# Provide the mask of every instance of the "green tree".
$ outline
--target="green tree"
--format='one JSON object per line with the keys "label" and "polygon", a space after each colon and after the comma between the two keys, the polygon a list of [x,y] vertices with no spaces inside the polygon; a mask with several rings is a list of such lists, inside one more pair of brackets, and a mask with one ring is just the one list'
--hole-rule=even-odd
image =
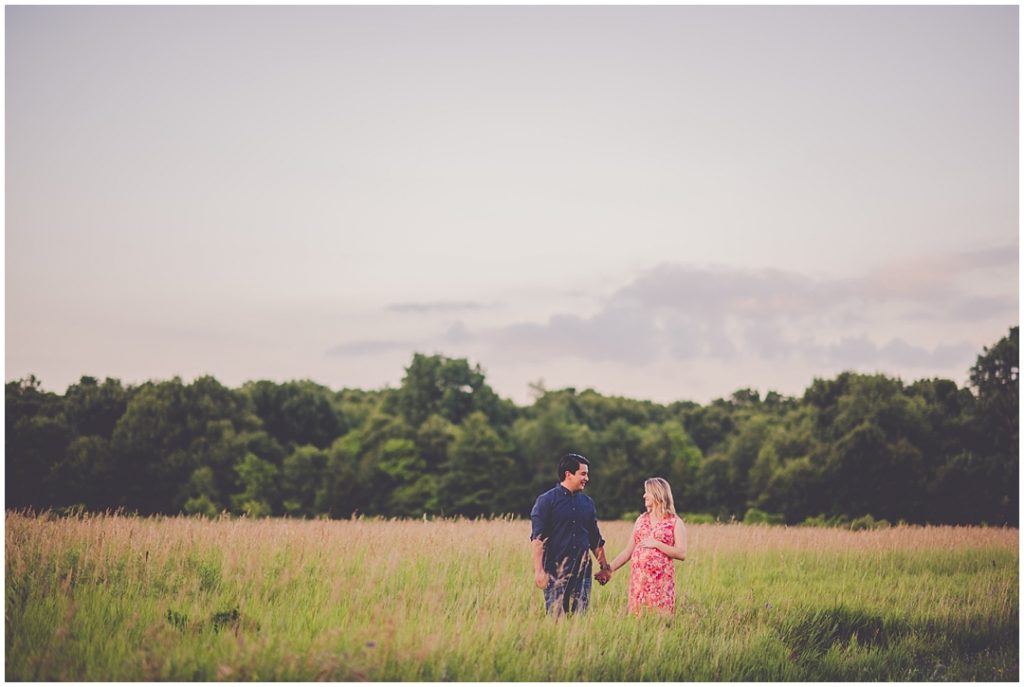
{"label": "green tree", "polygon": [[630,425],[625,419],[617,418],[604,430],[596,433],[595,447],[591,456],[591,480],[587,487],[599,508],[599,516],[606,518],[619,518],[623,512],[642,510],[643,481],[649,476],[642,451],[643,435],[641,428]]}
{"label": "green tree", "polygon": [[1007,484],[1005,466],[994,456],[980,456],[969,451],[965,451],[949,459],[940,467],[928,489],[935,503],[941,504],[941,508],[935,508],[934,522],[949,524],[982,524],[999,525],[1008,524],[1016,526],[1017,522],[1016,512],[1011,512],[1010,507],[1016,505],[1012,498],[1017,486]]}
{"label": "green tree", "polygon": [[359,461],[363,450],[360,430],[353,430],[344,436],[336,439],[327,451],[327,458],[322,482],[316,493],[316,511],[334,517],[348,518],[354,515],[360,508],[364,508],[366,489],[359,477]]}
{"label": "green tree", "polygon": [[283,461],[281,471],[281,494],[283,511],[288,515],[302,517],[315,516],[316,510],[317,492],[322,483],[327,463],[327,452],[311,445],[297,447]]}
{"label": "green tree", "polygon": [[505,426],[514,421],[515,411],[514,405],[499,398],[486,382],[484,373],[479,365],[470,366],[466,359],[452,359],[439,355],[427,356],[416,352],[404,376],[397,398],[398,408],[406,421],[412,428],[417,428],[430,416],[436,414],[457,425],[462,423],[472,412],[483,412],[494,424]]}
{"label": "green tree", "polygon": [[63,401],[60,396],[42,390],[39,380],[32,376],[25,379],[7,383],[5,387],[5,466],[6,482],[5,503],[8,508],[41,507],[52,505],[53,499],[52,470],[62,459],[73,435],[64,415]]}
{"label": "green tree", "polygon": [[79,383],[69,387],[65,393],[64,402],[65,413],[70,427],[77,436],[92,435],[110,439],[117,423],[126,410],[129,397],[129,392],[123,388],[119,380],[108,378],[101,385],[94,377],[82,376]]}
{"label": "green tree", "polygon": [[455,426],[439,415],[435,414],[431,416],[420,425],[415,434],[415,450],[425,463],[424,470],[435,474],[448,458],[448,451],[455,438],[456,430]]}
{"label": "green tree", "polygon": [[[649,425],[642,430],[639,451],[644,461],[644,477],[660,476],[668,480],[671,486],[676,507],[681,512],[689,509],[689,505],[695,497],[700,466],[703,459],[699,449],[678,420],[667,420],[660,423]],[[636,507],[628,510],[642,510],[642,500]]]}
{"label": "green tree", "polygon": [[536,384],[534,404],[520,408],[491,391],[479,366],[441,356],[415,355],[399,389],[333,391],[309,381],[249,383],[237,392],[206,376],[186,386],[179,378],[124,388],[118,380],[83,377],[62,396],[44,391],[34,377],[6,384],[6,469],[8,506],[45,508],[80,504],[92,510],[121,506],[144,513],[219,513],[227,506],[247,513],[348,516],[356,512],[385,515],[527,513],[534,499],[557,479],[553,469],[560,456],[571,451],[591,457],[591,491],[606,518],[639,509],[642,481],[651,475],[669,478],[680,510],[738,517],[752,508],[785,515],[788,523],[827,513],[834,517],[872,516],[921,522],[1017,524],[1018,516],[1018,329],[1013,326],[1008,335],[978,356],[968,389],[944,379],[919,380],[905,386],[899,378],[845,372],[832,379],[815,379],[799,400],[745,388],[703,406],[692,402],[661,404],[566,388],[551,392]]}
{"label": "green tree", "polygon": [[377,464],[378,469],[384,476],[384,489],[389,495],[387,502],[387,512],[392,515],[405,516],[416,516],[428,511],[434,511],[436,507],[437,478],[426,473],[426,462],[419,453],[415,442],[409,439],[396,439],[388,439],[381,448],[380,458]]}
{"label": "green tree", "polygon": [[187,514],[200,514],[212,518],[218,515],[223,509],[222,503],[214,472],[208,465],[196,469],[192,474],[187,487],[188,497],[183,506],[182,511]]}
{"label": "green tree", "polygon": [[970,380],[977,393],[977,408],[979,415],[992,432],[993,448],[1003,456],[1017,455],[1019,447],[1019,327],[1015,326],[1010,329],[1009,334],[990,348],[985,347],[970,372]]}
{"label": "green tree", "polygon": [[741,514],[745,512],[748,502],[752,502],[756,495],[756,485],[751,485],[750,474],[773,428],[774,420],[765,414],[755,413],[746,417],[740,424],[737,431],[725,442],[725,456],[729,463],[729,478],[730,484],[726,504],[730,513]]}
{"label": "green tree", "polygon": [[679,406],[683,425],[687,432],[693,439],[703,454],[707,455],[716,450],[725,442],[735,428],[732,418],[733,409],[731,404],[721,399],[717,399],[707,406],[689,405]]}
{"label": "green tree", "polygon": [[577,420],[597,431],[605,430],[614,420],[621,420],[632,426],[642,426],[666,420],[670,416],[665,408],[649,401],[642,401],[620,397],[605,397],[590,388],[578,394],[570,393]]}
{"label": "green tree", "polygon": [[264,517],[274,514],[278,498],[278,481],[280,470],[272,464],[250,453],[235,467],[243,490],[231,496],[232,508],[237,512],[243,513],[251,517]]}
{"label": "green tree", "polygon": [[319,448],[325,448],[346,431],[344,416],[336,406],[334,394],[327,388],[307,380],[276,384],[270,381],[262,380],[246,384],[242,389],[252,401],[256,412],[267,432],[284,446],[312,445]]}
{"label": "green tree", "polygon": [[816,440],[826,447],[823,464],[827,491],[832,496],[833,513],[856,517],[868,514],[891,519],[904,518],[913,521],[922,521],[927,511],[928,462],[920,448],[937,444],[933,427],[927,417],[927,403],[920,396],[907,392],[901,381],[878,374],[870,375],[843,373],[834,381],[816,380],[804,395],[815,416],[814,433]]}
{"label": "green tree", "polygon": [[215,456],[237,456],[238,452],[229,450],[237,429],[248,430],[253,427],[245,399],[210,377],[202,377],[185,386],[178,377],[166,382],[144,384],[132,395],[124,414],[117,422],[112,439],[115,461],[114,475],[120,505],[144,514],[179,512],[188,498],[188,482],[194,471]]}
{"label": "green tree", "polygon": [[890,443],[881,428],[867,421],[851,431],[836,444],[827,464],[827,474],[832,487],[835,512],[853,516],[871,515],[892,520],[918,508],[924,486],[920,452],[904,438]]}
{"label": "green tree", "polygon": [[697,488],[691,501],[691,506],[698,512],[709,513],[724,520],[741,514],[731,511],[729,506],[731,499],[730,494],[731,486],[729,461],[723,454],[714,454],[705,458],[700,467],[697,477]]}
{"label": "green tree", "polygon": [[832,506],[830,499],[825,490],[825,479],[822,471],[808,456],[787,460],[779,470],[772,474],[765,488],[759,496],[757,507],[769,512],[782,513],[787,523],[793,524],[801,522],[807,518],[828,512]]}
{"label": "green tree", "polygon": [[933,493],[942,494],[949,492],[946,485],[959,476],[975,490],[987,484],[986,505],[976,507],[976,511],[983,513],[985,521],[992,523],[1017,525],[1019,520],[1019,327],[1013,326],[1007,335],[990,348],[986,346],[970,371],[971,384],[977,395],[973,416],[974,424],[981,430],[973,449],[974,457],[962,454],[949,464],[937,479]]}
{"label": "green tree", "polygon": [[469,517],[510,512],[514,507],[510,500],[507,490],[515,478],[515,466],[510,456],[509,447],[489,424],[487,416],[480,412],[475,412],[468,417],[460,427],[450,450],[450,457],[441,476],[439,486],[439,504],[445,515],[461,515]]}
{"label": "green tree", "polygon": [[393,412],[397,412],[397,404],[394,399],[398,398],[396,390],[387,388],[380,390],[367,390],[346,388],[336,393],[333,399],[334,406],[342,418],[342,425],[350,431],[363,426],[369,417],[386,403],[396,406]]}
{"label": "green tree", "polygon": [[[568,453],[578,453],[584,455],[594,455],[595,439],[589,428],[575,419],[572,393],[565,391],[545,392],[514,424],[511,433],[519,478],[514,485],[523,485],[516,499],[520,506],[518,513],[527,516],[537,495],[551,488],[557,481],[557,465],[560,457]],[[603,470],[603,466],[595,466],[595,471]]]}
{"label": "green tree", "polygon": [[377,515],[390,515],[390,502],[393,490],[397,485],[394,475],[403,458],[416,457],[414,430],[399,416],[389,414],[378,408],[368,419],[356,437],[357,441],[349,442],[349,446],[359,448],[356,479],[362,488],[354,500],[354,508],[362,513]]}
{"label": "green tree", "polygon": [[111,442],[102,436],[93,435],[75,436],[70,442],[60,459],[53,465],[47,480],[51,487],[50,502],[46,505],[62,506],[81,505],[90,511],[98,511],[109,507],[116,499],[116,494],[112,493],[110,486],[114,476]]}
{"label": "green tree", "polygon": [[782,467],[782,462],[779,456],[774,442],[769,439],[761,447],[748,476],[749,483],[750,503],[756,504],[766,489],[771,479]]}

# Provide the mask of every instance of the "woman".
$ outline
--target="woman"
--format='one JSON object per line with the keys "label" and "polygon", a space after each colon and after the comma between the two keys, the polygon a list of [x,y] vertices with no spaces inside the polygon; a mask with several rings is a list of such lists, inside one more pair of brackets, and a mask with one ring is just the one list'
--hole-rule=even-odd
{"label": "woman", "polygon": [[663,478],[652,478],[645,481],[643,498],[647,512],[643,514],[636,520],[630,544],[610,564],[612,572],[623,566],[628,559],[632,562],[629,589],[629,611],[637,615],[645,608],[652,608],[667,614],[674,613],[675,599],[674,559],[685,560],[686,552],[686,537],[684,524],[676,514],[670,486]]}

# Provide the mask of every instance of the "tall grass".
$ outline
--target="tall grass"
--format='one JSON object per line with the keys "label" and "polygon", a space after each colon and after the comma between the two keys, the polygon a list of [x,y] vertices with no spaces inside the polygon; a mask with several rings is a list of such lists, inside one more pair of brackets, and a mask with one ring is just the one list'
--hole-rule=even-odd
{"label": "tall grass", "polygon": [[[689,560],[676,564],[679,606],[675,618],[633,617],[626,612],[627,567],[605,587],[594,587],[590,612],[557,623],[545,616],[540,591],[533,587],[527,523],[520,521],[319,521],[126,517],[107,514],[65,518],[9,512],[6,516],[6,679],[11,680],[385,680],[389,681],[884,680],[1016,680],[1018,676],[1018,530],[902,527],[862,532],[724,524],[688,526]],[[602,523],[611,557],[627,542],[631,523]]]}

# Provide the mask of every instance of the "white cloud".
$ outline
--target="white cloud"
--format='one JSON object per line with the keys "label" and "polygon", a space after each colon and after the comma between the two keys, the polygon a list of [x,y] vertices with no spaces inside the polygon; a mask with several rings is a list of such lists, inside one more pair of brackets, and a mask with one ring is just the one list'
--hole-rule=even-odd
{"label": "white cloud", "polygon": [[[550,364],[573,359],[596,364],[613,364],[639,369],[661,360],[685,362],[718,361],[742,367],[754,360],[771,363],[802,362],[810,369],[870,368],[897,372],[965,367],[980,348],[968,335],[977,322],[993,320],[1001,327],[1016,323],[1017,296],[1008,289],[976,295],[968,287],[974,274],[1017,265],[1012,246],[997,249],[931,256],[890,263],[861,277],[841,279],[817,278],[780,270],[750,270],[665,263],[644,272],[608,296],[592,316],[558,312],[542,322],[520,322],[474,327],[461,320],[449,324],[439,334],[403,339],[351,341],[332,348],[331,355],[365,355],[391,350],[471,350],[489,364]],[[423,304],[425,310],[449,311],[446,304]],[[959,332],[956,339],[938,331],[942,330]],[[907,336],[908,322],[914,326],[915,336]]]}
{"label": "white cloud", "polygon": [[470,301],[435,301],[433,302],[412,302],[392,304],[386,308],[390,311],[405,313],[418,313],[451,312],[470,310],[478,310],[488,306],[482,303]]}
{"label": "white cloud", "polygon": [[[992,319],[1005,326],[1016,322],[1017,296],[1009,290],[977,296],[966,291],[960,282],[977,272],[1016,264],[1016,256],[1011,247],[893,263],[857,279],[831,280],[776,270],[749,270],[664,264],[647,271],[611,295],[595,315],[585,318],[567,314],[553,316],[545,323],[515,323],[478,333],[503,357],[533,361],[572,357],[595,361],[614,361],[640,366],[666,355],[679,360],[718,359],[739,361],[748,356],[769,360],[800,358],[840,366],[875,365],[893,369],[947,366],[968,358],[977,346],[963,338],[951,341],[940,335],[927,335],[928,324],[959,325],[965,336],[971,323]],[[904,317],[924,325],[924,332],[912,343],[899,334]],[[911,281],[896,282],[891,275],[923,276],[925,287]]]}

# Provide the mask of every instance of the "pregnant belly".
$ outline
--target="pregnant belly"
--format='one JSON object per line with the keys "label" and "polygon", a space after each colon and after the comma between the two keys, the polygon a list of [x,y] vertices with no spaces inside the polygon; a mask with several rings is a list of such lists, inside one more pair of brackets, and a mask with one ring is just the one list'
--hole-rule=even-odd
{"label": "pregnant belly", "polygon": [[631,559],[634,565],[651,566],[662,566],[668,564],[671,560],[666,554],[656,549],[650,548],[638,549],[635,550]]}

